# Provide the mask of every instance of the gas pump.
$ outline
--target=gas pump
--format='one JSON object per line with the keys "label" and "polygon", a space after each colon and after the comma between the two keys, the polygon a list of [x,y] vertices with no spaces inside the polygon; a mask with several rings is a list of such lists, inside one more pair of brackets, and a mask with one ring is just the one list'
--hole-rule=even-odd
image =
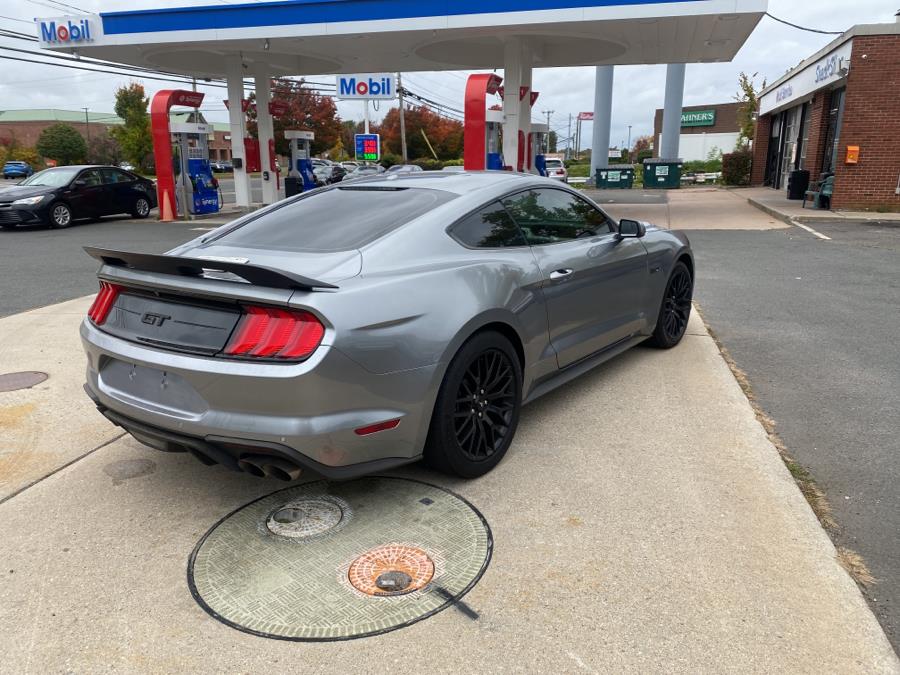
{"label": "gas pump", "polygon": [[285,130],[285,138],[290,141],[291,159],[290,169],[288,173],[289,177],[302,179],[302,191],[314,189],[317,185],[311,162],[311,143],[314,138],[314,133],[310,131],[292,130]]}
{"label": "gas pump", "polygon": [[170,123],[170,131],[174,139],[175,150],[174,157],[176,176],[176,194],[181,197],[182,213],[186,204],[188,212],[195,214],[217,213],[220,209],[218,183],[212,173],[209,160],[208,135],[213,133],[212,126],[202,122]]}
{"label": "gas pump", "polygon": [[496,110],[486,110],[485,130],[486,156],[485,168],[489,170],[503,170],[502,144],[502,130],[504,118],[504,112]]}
{"label": "gas pump", "polygon": [[529,136],[528,159],[528,169],[535,171],[542,176],[547,176],[545,155],[547,151],[549,140],[549,128],[547,124],[532,123]]}

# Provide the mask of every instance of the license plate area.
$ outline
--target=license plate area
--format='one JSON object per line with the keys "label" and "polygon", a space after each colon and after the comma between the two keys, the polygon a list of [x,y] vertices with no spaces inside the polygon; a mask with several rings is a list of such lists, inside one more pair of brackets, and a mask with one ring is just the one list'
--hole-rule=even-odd
{"label": "license plate area", "polygon": [[209,409],[203,397],[182,376],[173,372],[122,361],[114,358],[109,358],[102,364],[99,375],[101,388],[109,395],[124,403],[154,412],[187,419],[196,419]]}
{"label": "license plate area", "polygon": [[216,305],[204,305],[123,291],[118,297],[102,329],[106,332],[124,339],[157,347],[206,355],[214,355],[222,350],[240,317],[240,312],[236,306]]}

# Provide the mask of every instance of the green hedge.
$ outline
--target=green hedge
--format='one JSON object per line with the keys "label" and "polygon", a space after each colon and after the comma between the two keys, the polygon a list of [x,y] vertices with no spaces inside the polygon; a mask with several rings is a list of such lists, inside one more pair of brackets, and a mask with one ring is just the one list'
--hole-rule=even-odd
{"label": "green hedge", "polygon": [[741,186],[750,184],[752,157],[750,150],[739,150],[722,156],[722,177],[724,184],[729,185]]}

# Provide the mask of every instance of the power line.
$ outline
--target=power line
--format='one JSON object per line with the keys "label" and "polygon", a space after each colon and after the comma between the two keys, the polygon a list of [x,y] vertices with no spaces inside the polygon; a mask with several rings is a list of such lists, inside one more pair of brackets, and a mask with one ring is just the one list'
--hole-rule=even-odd
{"label": "power line", "polygon": [[24,19],[17,18],[3,15],[0,15],[0,18],[13,21],[24,23],[28,24],[33,25],[33,21],[29,21]]}
{"label": "power line", "polygon": [[832,35],[843,35],[845,31],[827,31],[805,27],[785,20],[777,17],[768,12],[764,15],[778,22],[800,30],[819,34]]}

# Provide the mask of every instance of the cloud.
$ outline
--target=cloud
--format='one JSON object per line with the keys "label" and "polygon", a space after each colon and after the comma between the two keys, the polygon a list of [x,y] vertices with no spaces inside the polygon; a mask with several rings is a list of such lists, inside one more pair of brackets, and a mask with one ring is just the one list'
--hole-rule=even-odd
{"label": "cloud", "polygon": [[[687,65],[685,89],[685,105],[729,102],[734,99],[739,72],[757,73],[770,82],[831,41],[834,37],[800,31],[765,17],[731,63]],[[133,78],[65,70],[61,68],[5,61],[0,80],[0,98],[8,108],[48,108],[79,109],[86,106],[93,111],[106,112],[113,110],[115,89]],[[617,66],[615,74],[611,144],[625,142],[631,124],[632,138],[652,132],[654,110],[662,106],[665,78],[665,66]],[[567,135],[569,114],[593,110],[594,68],[536,69],[533,88],[542,93],[534,111],[534,119],[546,119],[541,111],[552,109],[551,126],[563,136]],[[857,23],[893,22],[894,10],[888,9],[884,0],[856,0],[851,4],[834,0],[820,0],[813,13],[793,0],[770,0],[769,12],[792,22],[826,30],[844,30]],[[407,88],[429,98],[459,109],[463,107],[465,72],[403,74]],[[209,121],[227,121],[223,100],[226,90],[200,85],[199,90],[207,92],[205,111]],[[92,12],[135,8],[132,0],[81,0],[71,3]],[[21,2],[4,4],[3,15],[30,22],[35,13],[43,15],[53,12]],[[343,100],[338,105],[339,114],[346,119],[362,119],[362,104]],[[167,0],[153,3],[154,7],[210,4],[213,0]],[[32,33],[33,25],[0,18],[0,27]],[[149,94],[167,86],[164,82],[144,81]],[[582,146],[590,147],[591,124],[584,124]],[[20,48],[27,43],[0,37],[0,44]],[[372,111],[372,120],[381,119],[388,107],[382,102],[379,111]],[[319,82],[331,79],[317,76]]]}

